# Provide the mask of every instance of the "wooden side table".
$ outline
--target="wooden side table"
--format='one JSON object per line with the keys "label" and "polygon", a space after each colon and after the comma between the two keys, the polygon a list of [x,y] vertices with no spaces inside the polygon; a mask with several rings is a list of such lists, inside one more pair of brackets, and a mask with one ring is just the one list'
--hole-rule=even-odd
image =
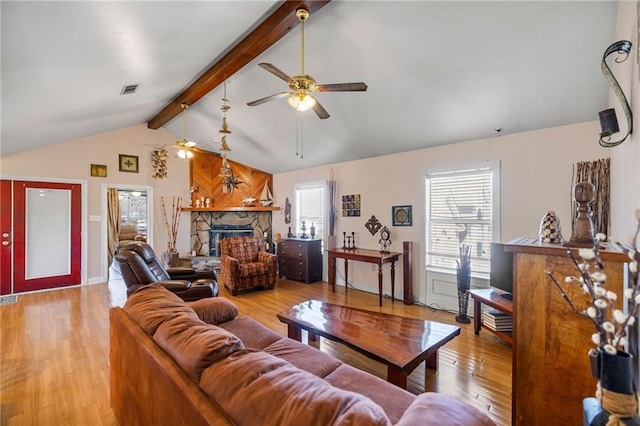
{"label": "wooden side table", "polygon": [[469,290],[469,293],[474,302],[474,332],[478,336],[482,327],[509,343],[513,344],[513,333],[494,330],[491,329],[482,323],[482,311],[481,306],[484,304],[500,311],[506,314],[513,316],[513,302],[502,296],[502,295],[508,293],[499,289],[491,288],[484,289],[479,289]]}

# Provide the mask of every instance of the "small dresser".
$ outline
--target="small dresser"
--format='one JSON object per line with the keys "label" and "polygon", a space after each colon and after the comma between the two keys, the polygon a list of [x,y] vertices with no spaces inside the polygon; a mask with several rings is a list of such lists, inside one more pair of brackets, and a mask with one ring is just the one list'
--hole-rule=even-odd
{"label": "small dresser", "polygon": [[288,238],[278,241],[277,246],[277,251],[279,267],[279,278],[286,277],[287,279],[309,283],[322,280],[322,271],[323,273],[321,239],[310,239]]}

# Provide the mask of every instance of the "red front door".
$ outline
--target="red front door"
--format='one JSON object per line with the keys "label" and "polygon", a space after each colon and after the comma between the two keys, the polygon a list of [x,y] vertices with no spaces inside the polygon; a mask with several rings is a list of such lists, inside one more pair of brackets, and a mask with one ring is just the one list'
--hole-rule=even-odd
{"label": "red front door", "polygon": [[14,293],[81,284],[81,185],[75,184],[21,181],[13,181],[13,291]]}
{"label": "red front door", "polygon": [[12,227],[11,218],[12,206],[11,181],[5,180],[0,180],[0,258],[0,295],[11,294],[12,266]]}

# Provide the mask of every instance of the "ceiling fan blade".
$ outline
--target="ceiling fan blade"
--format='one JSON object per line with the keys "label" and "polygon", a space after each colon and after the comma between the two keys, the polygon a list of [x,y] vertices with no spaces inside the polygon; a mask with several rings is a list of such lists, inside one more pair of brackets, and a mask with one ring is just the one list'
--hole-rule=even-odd
{"label": "ceiling fan blade", "polygon": [[354,82],[352,83],[326,84],[321,84],[316,86],[318,92],[330,92],[353,91],[367,91],[367,85],[362,82]]}
{"label": "ceiling fan blade", "polygon": [[283,92],[276,94],[272,95],[259,99],[255,100],[246,104],[249,106],[256,106],[273,100],[280,99],[286,97],[291,93],[287,92]]}
{"label": "ceiling fan blade", "polygon": [[294,80],[289,76],[285,73],[273,65],[269,63],[260,63],[259,66],[275,75],[288,83],[294,83]]}
{"label": "ceiling fan blade", "polygon": [[329,113],[322,106],[316,99],[316,103],[315,104],[312,108],[315,113],[317,114],[320,119],[326,119],[330,117]]}

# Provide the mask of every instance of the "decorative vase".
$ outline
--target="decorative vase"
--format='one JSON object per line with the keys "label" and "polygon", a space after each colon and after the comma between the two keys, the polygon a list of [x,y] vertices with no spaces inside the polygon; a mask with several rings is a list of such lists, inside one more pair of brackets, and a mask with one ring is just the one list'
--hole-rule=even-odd
{"label": "decorative vase", "polygon": [[459,248],[459,258],[457,268],[457,273],[456,277],[457,281],[457,290],[459,310],[459,315],[455,317],[455,320],[460,323],[470,323],[470,320],[467,315],[470,284],[471,268],[471,245],[467,244],[461,244]]}
{"label": "decorative vase", "polygon": [[614,355],[608,353],[601,349],[590,352],[592,367],[592,375],[599,379],[599,386],[597,391],[596,398],[586,398],[583,403],[585,414],[585,424],[591,426],[602,426],[607,425],[611,419],[619,419],[620,423],[613,424],[634,425],[640,425],[640,416],[638,416],[638,408],[636,395],[633,388],[633,369],[634,359],[632,355],[626,352],[619,351]]}
{"label": "decorative vase", "polygon": [[179,267],[179,254],[178,252],[174,250],[175,251],[170,251],[163,253],[163,263],[165,268]]}
{"label": "decorative vase", "polygon": [[545,243],[561,243],[561,232],[560,223],[554,211],[547,211],[543,217],[541,221],[540,228],[540,242]]}
{"label": "decorative vase", "polygon": [[[458,290],[458,295],[459,315],[455,317],[456,322],[467,324],[471,322],[467,315],[468,305],[469,294],[466,290],[462,291]],[[475,314],[478,315],[478,313]]]}

